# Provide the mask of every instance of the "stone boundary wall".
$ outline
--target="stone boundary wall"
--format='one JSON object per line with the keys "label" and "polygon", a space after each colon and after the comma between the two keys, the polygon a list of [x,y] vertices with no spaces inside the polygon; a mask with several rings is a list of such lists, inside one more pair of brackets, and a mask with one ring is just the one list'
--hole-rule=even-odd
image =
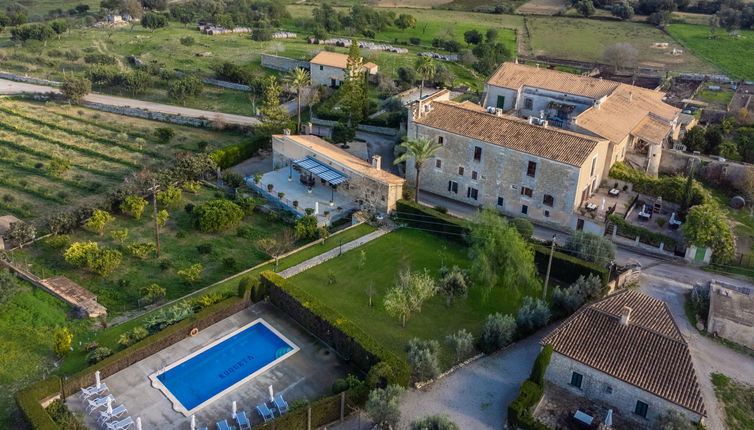
{"label": "stone boundary wall", "polygon": [[309,62],[274,55],[262,54],[260,56],[262,66],[267,68],[284,72],[288,72],[296,68],[303,68],[309,70],[310,66]]}
{"label": "stone boundary wall", "polygon": [[[357,126],[357,130],[366,132],[371,133],[384,135],[391,136],[397,136],[401,130],[396,128],[391,128],[381,127],[362,124]],[[320,126],[330,127],[334,127],[337,121],[328,120],[312,117],[310,120],[311,123]]]}
{"label": "stone boundary wall", "polygon": [[205,78],[201,81],[206,84],[220,87],[228,89],[242,91],[246,91],[246,92],[250,91],[250,87],[247,85],[240,84],[232,82],[224,81],[211,78]]}
{"label": "stone boundary wall", "polygon": [[62,84],[59,82],[25,76],[20,75],[7,72],[0,72],[0,78],[15,81],[36,84],[49,86],[60,87]]}

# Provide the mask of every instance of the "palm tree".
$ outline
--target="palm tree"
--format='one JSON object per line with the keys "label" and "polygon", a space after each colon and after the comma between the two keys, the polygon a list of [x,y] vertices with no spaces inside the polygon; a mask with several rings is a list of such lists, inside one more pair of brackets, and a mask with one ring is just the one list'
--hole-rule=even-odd
{"label": "palm tree", "polygon": [[441,145],[426,137],[419,137],[414,139],[410,138],[399,145],[407,151],[394,160],[394,165],[410,159],[414,159],[416,174],[416,185],[415,202],[418,202],[420,187],[419,188],[420,172],[424,164],[441,146]]}
{"label": "palm tree", "polygon": [[422,99],[425,80],[430,79],[434,77],[436,73],[436,69],[432,57],[428,56],[418,56],[415,66],[417,71],[421,76],[420,99]]}
{"label": "palm tree", "polygon": [[297,133],[300,133],[301,117],[302,89],[310,85],[310,76],[309,72],[302,68],[296,68],[291,71],[287,79],[290,86],[295,88],[297,92]]}

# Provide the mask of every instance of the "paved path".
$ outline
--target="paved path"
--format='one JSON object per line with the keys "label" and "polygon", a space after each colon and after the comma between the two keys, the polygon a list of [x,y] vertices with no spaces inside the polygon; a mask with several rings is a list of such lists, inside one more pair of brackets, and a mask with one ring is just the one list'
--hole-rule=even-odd
{"label": "paved path", "polygon": [[380,229],[359,238],[353,241],[346,243],[339,247],[326,252],[319,255],[280,272],[279,275],[284,278],[289,278],[294,276],[317,265],[321,264],[340,255],[343,252],[349,251],[364,244],[380,237],[390,232],[391,230],[380,228]]}
{"label": "paved path", "polygon": [[[132,99],[92,93],[86,96],[84,100],[88,102],[97,103],[113,106],[127,107],[168,114],[181,115],[186,117],[203,118],[221,121],[225,123],[251,126],[261,124],[257,118],[239,115],[217,112],[182,107]],[[52,93],[57,94],[61,92],[57,88],[18,82],[2,79],[0,79],[0,94],[45,94]]]}
{"label": "paved path", "polygon": [[[478,360],[431,385],[426,391],[411,389],[401,402],[401,421],[396,430],[406,430],[412,420],[434,414],[446,414],[462,429],[487,430],[500,430],[507,419],[507,406],[517,395],[520,385],[529,375],[533,362],[540,350],[539,340],[554,327],[549,327],[504,350]],[[355,414],[343,424],[332,428],[336,430],[361,430],[371,428],[369,419]]]}

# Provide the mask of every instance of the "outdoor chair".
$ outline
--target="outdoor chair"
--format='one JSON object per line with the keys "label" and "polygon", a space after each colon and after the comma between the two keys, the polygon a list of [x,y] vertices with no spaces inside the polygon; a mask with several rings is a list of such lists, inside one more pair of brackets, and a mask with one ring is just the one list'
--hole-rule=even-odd
{"label": "outdoor chair", "polygon": [[251,425],[249,420],[244,411],[240,411],[235,415],[236,422],[240,430],[251,430]]}
{"label": "outdoor chair", "polygon": [[98,420],[100,423],[104,423],[113,419],[117,419],[124,415],[127,411],[126,406],[122,404],[112,410],[112,413],[107,414],[107,411],[101,411],[100,416]]}
{"label": "outdoor chair", "polygon": [[274,398],[273,402],[278,411],[279,415],[281,415],[287,412],[289,407],[287,402],[283,399],[282,395],[279,395]]}
{"label": "outdoor chair", "polygon": [[134,420],[129,415],[126,419],[111,423],[107,423],[105,427],[106,430],[123,430],[128,428],[134,425]]}
{"label": "outdoor chair", "polygon": [[226,420],[224,420],[216,423],[217,429],[218,430],[230,430],[230,428]]}
{"label": "outdoor chair", "polygon": [[271,411],[264,402],[256,407],[257,410],[262,417],[265,423],[266,422],[273,419],[274,419],[274,415],[272,411]]}
{"label": "outdoor chair", "polygon": [[101,383],[99,388],[95,387],[97,385],[86,388],[82,388],[80,393],[80,397],[83,401],[95,395],[101,394],[108,390],[107,384]]}
{"label": "outdoor chair", "polygon": [[96,399],[92,400],[86,400],[87,404],[86,408],[86,412],[89,414],[93,413],[96,410],[107,405],[108,398],[114,402],[115,398],[111,395],[104,397],[100,397]]}

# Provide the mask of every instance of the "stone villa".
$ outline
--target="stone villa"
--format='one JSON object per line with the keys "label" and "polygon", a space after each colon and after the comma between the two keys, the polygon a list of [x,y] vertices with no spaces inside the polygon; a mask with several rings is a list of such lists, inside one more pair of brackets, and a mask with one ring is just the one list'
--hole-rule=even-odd
{"label": "stone villa", "polygon": [[[324,85],[332,88],[336,88],[340,86],[344,79],[347,67],[348,55],[334,52],[324,51],[320,51],[317,55],[310,60],[310,65],[311,81],[312,85]],[[375,63],[368,62],[363,65],[363,69],[368,76],[373,76],[378,74],[379,68]]]}
{"label": "stone villa", "polygon": [[[624,290],[583,308],[569,318],[540,342],[544,345],[552,344],[553,354],[546,375],[545,397],[548,397],[548,386],[554,385],[550,392],[564,389],[568,396],[583,399],[584,410],[597,401],[611,408],[621,421],[634,423],[628,428],[652,428],[658,417],[668,410],[678,411],[694,422],[701,422],[707,414],[688,347],[665,302],[632,290]],[[568,410],[571,415],[576,411]]]}

